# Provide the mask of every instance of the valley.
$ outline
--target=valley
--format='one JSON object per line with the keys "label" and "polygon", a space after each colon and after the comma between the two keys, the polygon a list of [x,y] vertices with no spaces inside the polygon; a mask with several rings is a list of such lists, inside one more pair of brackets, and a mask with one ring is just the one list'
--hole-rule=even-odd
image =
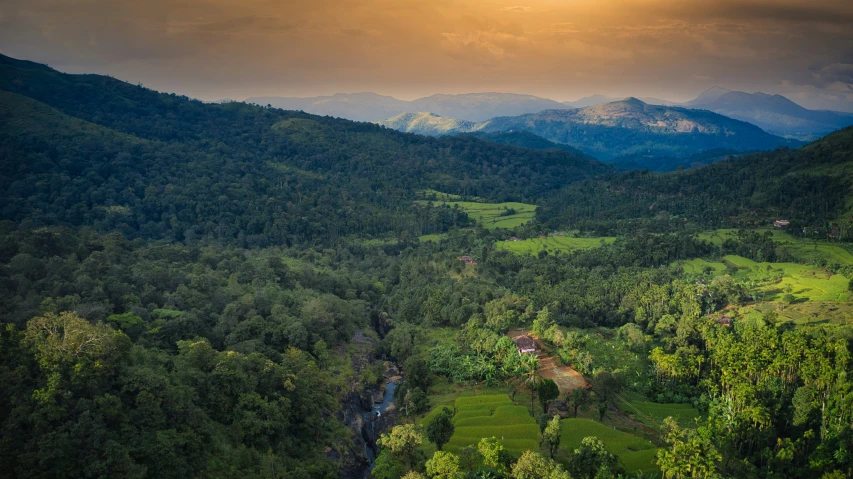
{"label": "valley", "polygon": [[[426,113],[410,129],[433,128],[434,137],[399,131],[393,127],[236,102],[210,104],[104,76],[67,74],[36,63],[0,56],[0,391],[0,477],[146,477],[450,479],[598,479],[668,477],[841,478],[852,474],[853,355],[853,128],[842,129],[805,145],[708,111],[648,104],[636,99],[531,112],[491,110],[488,118],[452,121]],[[635,154],[684,159],[723,146],[739,153],[701,167],[669,172],[622,170],[601,161]],[[471,116],[484,96],[436,95],[423,102]],[[314,99],[304,105],[383,102],[396,109],[393,99],[364,96]],[[540,104],[539,98],[513,96],[508,104]]]}

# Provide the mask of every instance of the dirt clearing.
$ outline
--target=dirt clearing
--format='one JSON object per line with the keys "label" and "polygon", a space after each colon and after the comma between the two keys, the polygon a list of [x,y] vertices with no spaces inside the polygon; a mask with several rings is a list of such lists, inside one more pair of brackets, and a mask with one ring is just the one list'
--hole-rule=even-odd
{"label": "dirt clearing", "polygon": [[557,385],[562,396],[572,390],[578,388],[589,388],[588,384],[581,374],[569,366],[558,366],[553,356],[549,357],[544,357],[540,358],[540,365],[539,374],[541,377],[553,380]]}

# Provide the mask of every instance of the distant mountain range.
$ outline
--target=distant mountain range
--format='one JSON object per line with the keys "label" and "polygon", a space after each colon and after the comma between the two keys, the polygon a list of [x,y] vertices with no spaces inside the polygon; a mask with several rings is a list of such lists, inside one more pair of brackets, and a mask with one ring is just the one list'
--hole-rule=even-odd
{"label": "distant mountain range", "polygon": [[[565,105],[575,108],[584,108],[622,100],[626,98],[622,97],[610,97],[598,94],[587,96],[575,101],[569,101],[561,102]],[[672,106],[678,105],[679,103],[652,97],[638,97],[638,99],[645,103],[653,105]]]}
{"label": "distant mountain range", "polygon": [[[411,101],[407,101],[372,93],[357,93],[305,98],[271,97],[250,97],[246,102],[289,110],[300,110],[313,114],[373,122],[389,119],[404,114],[416,115],[406,118],[426,121],[418,116],[424,112],[457,120],[479,122],[498,117],[517,116],[551,110],[581,109],[620,101],[625,99],[596,94],[573,101],[560,102],[530,95],[499,93],[475,93],[455,95],[439,94]],[[715,87],[704,92],[695,99],[683,104],[653,97],[641,97],[637,99],[649,105],[670,106],[707,110],[756,125],[774,135],[809,141],[833,131],[853,124],[853,114],[837,112],[809,110],[782,96],[760,93],[747,93]]]}
{"label": "distant mountain range", "polygon": [[651,105],[634,98],[578,109],[549,110],[510,117],[497,117],[480,123],[444,117],[429,113],[403,114],[378,123],[384,126],[402,131],[434,136],[476,132],[489,133],[516,131],[526,131],[552,142],[569,145],[604,161],[628,161],[642,167],[656,167],[665,163],[667,170],[681,165],[672,159],[684,158],[686,167],[693,163],[689,158],[709,150],[729,150],[733,152],[772,149],[782,146],[797,147],[801,142],[772,135],[749,123],[729,118],[709,111]]}
{"label": "distant mountain range", "polygon": [[684,105],[690,108],[705,109],[736,119],[752,123],[773,134],[805,140],[811,140],[847,126],[853,125],[853,114],[829,111],[809,110],[780,95],[771,95],[763,93],[747,93],[714,87]]}
{"label": "distant mountain range", "polygon": [[406,101],[373,93],[359,93],[305,98],[275,97],[249,97],[246,102],[289,110],[301,110],[312,114],[333,116],[358,121],[378,121],[405,113],[429,112],[437,115],[472,121],[481,121],[500,116],[513,116],[550,109],[562,109],[571,107],[556,101],[529,95],[501,93],[475,93],[455,95],[438,94],[412,101]]}

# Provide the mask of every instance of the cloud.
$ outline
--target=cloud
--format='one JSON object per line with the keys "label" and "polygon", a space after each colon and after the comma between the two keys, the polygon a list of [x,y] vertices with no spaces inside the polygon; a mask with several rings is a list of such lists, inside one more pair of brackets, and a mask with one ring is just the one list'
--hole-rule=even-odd
{"label": "cloud", "polygon": [[806,92],[817,98],[846,94],[853,84],[853,2],[847,0],[579,0],[572,1],[476,0],[245,0],[239,3],[222,0],[0,0],[0,50],[5,54],[45,62],[71,71],[107,73],[129,81],[196,96],[240,98],[262,93],[302,96],[355,90],[389,92],[417,90],[417,94],[504,88],[565,98],[605,91],[636,95],[688,97],[710,81],[732,89],[772,91],[788,80],[790,90]]}
{"label": "cloud", "polygon": [[243,16],[207,23],[193,24],[187,25],[192,29],[198,32],[213,33],[226,33],[231,34],[255,31],[286,31],[294,29],[295,25],[282,22],[279,19],[270,17]]}
{"label": "cloud", "polygon": [[853,89],[853,63],[832,63],[812,70],[812,76],[815,85],[825,87],[832,90],[847,91]]}
{"label": "cloud", "polygon": [[[812,84],[799,84],[786,80],[777,85],[776,91],[807,108],[814,109],[842,111],[849,112],[853,112],[853,87],[849,84],[843,83],[838,86],[831,84],[824,88],[818,87]],[[838,87],[841,89],[833,89],[833,87]]]}
{"label": "cloud", "polygon": [[552,34],[580,33],[584,31],[577,28],[573,22],[562,22],[553,24],[541,30],[541,33]]}

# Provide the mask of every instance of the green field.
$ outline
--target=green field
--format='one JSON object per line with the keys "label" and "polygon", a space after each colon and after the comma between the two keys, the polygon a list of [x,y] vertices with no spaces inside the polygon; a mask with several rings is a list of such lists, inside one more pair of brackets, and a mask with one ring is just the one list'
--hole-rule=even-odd
{"label": "green field", "polygon": [[442,239],[444,235],[440,234],[426,234],[428,235],[423,235],[418,237],[419,241],[422,242],[438,242]]}
{"label": "green field", "polygon": [[694,425],[694,420],[700,416],[699,412],[690,404],[678,403],[655,403],[636,396],[625,395],[619,404],[619,408],[639,421],[647,425],[655,428],[659,428],[665,418],[672,417],[678,421],[683,427],[689,427]]}
{"label": "green field", "polygon": [[527,254],[538,255],[542,250],[552,254],[558,251],[565,252],[582,249],[587,249],[599,247],[603,244],[610,244],[615,241],[615,237],[574,238],[561,236],[551,236],[543,238],[533,238],[516,241],[500,241],[496,242],[496,249],[508,251],[518,254]]}
{"label": "green field", "polygon": [[[425,189],[425,190],[417,192],[418,197],[434,201],[458,201],[463,200],[463,196],[441,192],[433,189]],[[469,198],[478,202],[481,198]]]}
{"label": "green field", "polygon": [[[539,431],[535,420],[531,418],[527,407],[515,405],[506,394],[486,394],[474,396],[462,396],[449,403],[436,396],[438,404],[419,423],[424,426],[445,406],[457,409],[454,418],[455,432],[444,449],[454,453],[467,446],[475,445],[483,438],[496,437],[512,455],[518,457],[526,450],[539,451]],[[563,436],[560,448],[568,453],[579,447],[583,438],[589,436],[595,436],[601,439],[609,451],[619,456],[628,473],[639,471],[657,471],[653,463],[657,448],[652,442],[632,434],[620,431],[590,419],[569,418],[562,421]]]}
{"label": "green field", "polygon": [[652,442],[632,434],[617,430],[590,419],[567,418],[562,421],[562,429],[563,433],[560,448],[568,452],[580,447],[582,439],[589,436],[595,436],[601,439],[608,451],[619,456],[623,466],[629,474],[639,471],[659,471],[654,462],[657,447]]}
{"label": "green field", "polygon": [[[829,262],[840,264],[853,265],[853,254],[837,244],[826,241],[813,241],[795,237],[786,232],[776,228],[758,229],[759,234],[769,231],[772,233],[774,242],[788,251],[790,255],[800,261],[811,261],[817,258],[822,258]],[[726,239],[737,239],[737,229],[721,229],[696,235],[697,239],[705,240],[720,247]]]}
{"label": "green field", "polygon": [[[723,262],[709,262],[701,259],[697,259],[681,262],[686,272],[699,274],[706,268],[712,268],[715,274],[723,274],[729,268],[736,268],[735,277],[744,280],[756,281],[757,289],[764,294],[763,301],[780,301],[785,294],[792,294],[797,301],[822,301],[845,302],[850,300],[850,294],[848,290],[849,280],[844,276],[832,273],[824,269],[796,263],[759,263],[743,257],[734,255],[728,255],[723,258]],[[778,282],[775,278],[782,278]]]}
{"label": "green field", "polygon": [[[456,206],[461,209],[477,222],[487,229],[505,228],[510,229],[525,224],[535,218],[536,205],[513,202],[501,203],[485,203],[465,201],[432,201],[435,206],[446,205],[452,207]],[[507,210],[515,210],[515,214],[503,216]],[[427,204],[428,202],[424,200],[418,200],[418,204]]]}
{"label": "green field", "polygon": [[[531,417],[527,408],[523,406],[516,406],[506,394],[496,394],[456,398],[455,405],[457,412],[454,418],[455,432],[445,449],[455,453],[460,449],[470,445],[476,445],[482,438],[495,437],[501,441],[507,451],[516,456],[520,456],[525,450],[539,451],[539,430],[535,420]],[[441,408],[436,406],[423,422],[427,423]]]}
{"label": "green field", "polygon": [[719,262],[712,262],[699,258],[694,258],[696,259],[687,260],[680,263],[682,266],[685,272],[693,274],[702,274],[708,269],[712,270],[715,274],[724,274],[726,270],[726,265]]}

